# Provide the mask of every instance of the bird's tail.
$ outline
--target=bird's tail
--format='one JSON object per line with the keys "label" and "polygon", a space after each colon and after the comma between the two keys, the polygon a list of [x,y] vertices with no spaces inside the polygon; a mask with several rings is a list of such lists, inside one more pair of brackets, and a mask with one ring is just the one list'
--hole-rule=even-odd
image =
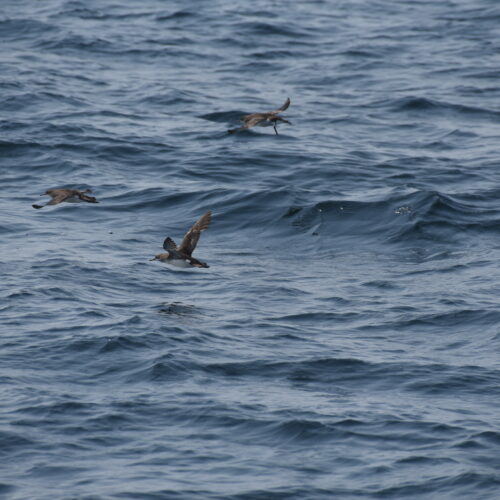
{"label": "bird's tail", "polygon": [[191,265],[195,267],[202,268],[209,268],[210,266],[206,263],[192,257],[191,256],[190,263]]}

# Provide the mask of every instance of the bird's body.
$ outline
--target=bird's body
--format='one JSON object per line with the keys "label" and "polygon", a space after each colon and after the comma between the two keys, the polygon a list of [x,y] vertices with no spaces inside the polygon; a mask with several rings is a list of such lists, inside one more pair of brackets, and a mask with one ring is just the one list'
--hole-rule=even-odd
{"label": "bird's body", "polygon": [[32,204],[33,208],[40,209],[46,206],[55,205],[64,202],[76,203],[81,202],[98,203],[95,197],[89,196],[85,193],[91,193],[91,190],[89,189],[82,191],[74,189],[51,189],[46,191],[43,195],[47,195],[51,197],[51,200],[44,205]]}
{"label": "bird's body", "polygon": [[165,254],[159,254],[159,256],[156,256],[154,260],[158,260],[161,262],[166,263],[175,267],[181,268],[200,267],[205,267],[203,266],[193,266],[189,260],[181,258],[173,258],[169,252]]}
{"label": "bird's body", "polygon": [[177,267],[190,267],[209,268],[208,264],[200,261],[191,255],[195,249],[202,230],[207,229],[211,221],[211,211],[208,211],[191,227],[185,235],[180,245],[177,246],[175,242],[169,237],[164,240],[163,247],[167,252],[156,255],[152,260],[156,260],[173,265]]}
{"label": "bird's body", "polygon": [[280,121],[285,123],[292,124],[280,116],[279,113],[286,110],[290,104],[290,100],[288,97],[284,104],[278,109],[268,112],[254,113],[246,115],[241,118],[243,125],[239,128],[228,130],[229,133],[232,133],[248,129],[254,126],[273,126],[276,135],[278,135],[277,129],[277,125]]}

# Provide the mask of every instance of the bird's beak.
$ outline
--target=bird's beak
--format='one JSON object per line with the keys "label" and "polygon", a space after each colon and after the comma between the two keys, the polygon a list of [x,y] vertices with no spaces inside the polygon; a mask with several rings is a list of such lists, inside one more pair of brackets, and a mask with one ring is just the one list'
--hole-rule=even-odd
{"label": "bird's beak", "polygon": [[148,260],[150,261],[154,261],[158,259],[155,257],[151,259]]}

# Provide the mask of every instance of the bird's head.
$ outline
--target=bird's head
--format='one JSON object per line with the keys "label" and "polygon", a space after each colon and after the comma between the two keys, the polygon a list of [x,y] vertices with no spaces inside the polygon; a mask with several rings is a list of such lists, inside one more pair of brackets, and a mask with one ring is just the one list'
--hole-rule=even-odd
{"label": "bird's head", "polygon": [[291,126],[291,122],[283,118],[278,116],[277,118],[276,116],[276,119],[284,123],[290,124]]}
{"label": "bird's head", "polygon": [[163,260],[167,259],[169,257],[169,253],[168,252],[166,253],[162,253],[155,256],[154,258],[150,259],[150,261]]}

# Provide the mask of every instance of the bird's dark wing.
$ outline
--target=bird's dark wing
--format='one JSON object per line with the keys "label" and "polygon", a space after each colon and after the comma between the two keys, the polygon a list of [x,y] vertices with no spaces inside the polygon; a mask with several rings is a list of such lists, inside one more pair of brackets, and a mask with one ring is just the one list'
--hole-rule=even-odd
{"label": "bird's dark wing", "polygon": [[254,126],[267,119],[268,115],[267,113],[254,113],[252,114],[243,116],[241,120],[245,123],[242,127],[243,128],[249,128]]}
{"label": "bird's dark wing", "polygon": [[287,99],[283,105],[279,108],[273,111],[268,112],[272,114],[277,114],[281,112],[286,110],[289,106],[291,101],[290,102],[290,98],[287,98]]}
{"label": "bird's dark wing", "polygon": [[181,253],[184,253],[190,256],[196,247],[198,241],[200,236],[200,232],[208,228],[211,220],[211,210],[202,215],[200,218],[189,230],[185,235],[182,241],[177,250]]}
{"label": "bird's dark wing", "polygon": [[73,194],[68,190],[63,190],[53,193],[49,195],[53,198],[45,205],[55,205],[60,203],[71,197]]}
{"label": "bird's dark wing", "polygon": [[175,251],[177,248],[177,246],[173,239],[172,239],[169,237],[168,237],[164,240],[163,247],[167,252],[171,251]]}
{"label": "bird's dark wing", "polygon": [[81,200],[91,203],[98,203],[97,199],[95,197],[87,195],[88,194],[83,193],[79,193],[78,195]]}

